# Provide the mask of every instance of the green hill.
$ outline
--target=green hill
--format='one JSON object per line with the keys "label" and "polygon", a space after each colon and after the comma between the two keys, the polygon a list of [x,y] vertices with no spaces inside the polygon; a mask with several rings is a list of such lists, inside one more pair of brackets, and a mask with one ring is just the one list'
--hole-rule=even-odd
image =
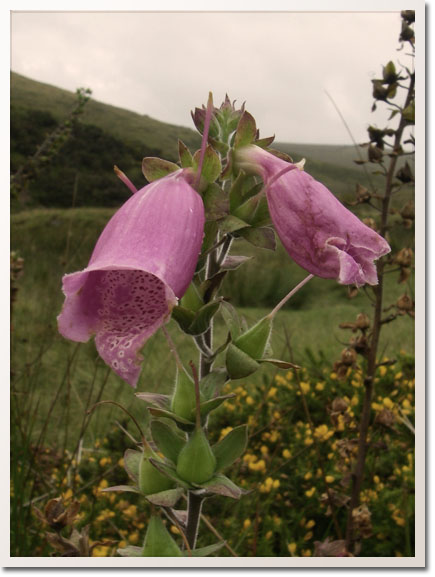
{"label": "green hill", "polygon": [[[145,184],[141,171],[141,161],[144,156],[159,156],[173,161],[177,161],[177,141],[181,138],[193,151],[200,146],[200,137],[194,130],[161,122],[149,117],[99,102],[91,99],[86,105],[80,120],[74,128],[72,135],[54,159],[40,170],[29,186],[29,206],[117,206],[128,197],[128,192],[113,174],[113,164],[117,165],[126,172],[137,186]],[[65,120],[77,103],[76,95],[71,92],[33,80],[12,72],[11,77],[11,172],[17,171],[27,158],[33,154],[44,139],[57,125]],[[376,185],[376,177],[367,177],[367,170],[352,161],[358,154],[353,146],[277,143],[275,147],[290,154],[294,159],[307,158],[306,170],[343,200],[353,200],[356,182],[369,186],[369,179]]]}

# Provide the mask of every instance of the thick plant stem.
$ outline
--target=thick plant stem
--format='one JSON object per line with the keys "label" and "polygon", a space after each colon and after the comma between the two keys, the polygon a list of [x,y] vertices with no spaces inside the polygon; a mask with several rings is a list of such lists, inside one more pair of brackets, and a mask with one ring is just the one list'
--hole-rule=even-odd
{"label": "thick plant stem", "polygon": [[203,499],[203,497],[199,495],[192,491],[189,491],[188,494],[188,509],[187,507],[188,517],[187,524],[185,533],[189,546],[192,550],[195,548],[201,514]]}
{"label": "thick plant stem", "polygon": [[[352,491],[349,506],[346,533],[346,546],[349,551],[352,547],[355,540],[353,518],[353,511],[359,504],[359,499],[364,476],[364,472],[367,449],[367,439],[370,422],[372,397],[374,390],[374,381],[377,368],[377,355],[382,324],[384,271],[384,261],[380,260],[377,267],[379,284],[373,288],[375,295],[375,307],[372,333],[368,357],[366,375],[364,381],[365,390],[359,430],[357,461],[352,474]],[[385,194],[382,199],[380,234],[384,237],[388,229],[388,219],[393,188],[393,182],[404,130],[407,125],[406,120],[402,117],[395,134],[393,150],[398,152],[391,158],[386,175]],[[408,107],[414,97],[415,76],[411,75],[406,100],[403,108]]]}

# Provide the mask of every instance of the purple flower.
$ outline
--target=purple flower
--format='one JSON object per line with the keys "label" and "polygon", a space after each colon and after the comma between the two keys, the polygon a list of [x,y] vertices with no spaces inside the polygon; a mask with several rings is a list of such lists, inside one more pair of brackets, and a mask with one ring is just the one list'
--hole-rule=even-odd
{"label": "purple flower", "polygon": [[314,275],[324,278],[335,278],[340,284],[375,285],[378,281],[375,260],[386,254],[391,250],[386,240],[359,220],[355,215],[345,208],[327,188],[295,165],[287,162],[256,146],[249,146],[240,150],[238,154],[239,163],[242,168],[260,175],[264,181],[270,214],[277,233],[286,250],[296,263]]}
{"label": "purple flower", "polygon": [[112,217],[98,240],[88,265],[83,271],[66,275],[63,279],[63,290],[66,296],[62,311],[58,318],[59,331],[65,337],[74,341],[85,342],[94,334],[97,349],[101,357],[115,372],[132,386],[136,386],[140,371],[141,357],[138,352],[148,338],[169,319],[172,309],[177,303],[177,299],[182,297],[193,277],[201,247],[204,227],[204,206],[201,198],[186,180],[184,173],[180,170],[150,184],[135,193]]}

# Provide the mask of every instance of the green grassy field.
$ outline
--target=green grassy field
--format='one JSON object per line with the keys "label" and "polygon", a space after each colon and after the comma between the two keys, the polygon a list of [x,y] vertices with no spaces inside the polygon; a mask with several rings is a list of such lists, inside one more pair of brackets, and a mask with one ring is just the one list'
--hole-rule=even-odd
{"label": "green grassy field", "polygon": [[[107,376],[106,366],[98,359],[93,342],[78,345],[65,340],[57,333],[56,318],[62,306],[61,278],[63,274],[84,268],[99,234],[113,211],[106,209],[83,209],[65,210],[58,209],[23,212],[12,217],[12,246],[24,259],[24,272],[19,282],[19,290],[13,313],[12,351],[13,393],[15,399],[26,399],[29,412],[39,403],[33,424],[32,437],[36,439],[46,425],[47,416],[50,411],[50,426],[47,431],[47,439],[51,442],[73,445],[83,419],[87,398],[91,390],[94,400]],[[346,290],[332,281],[313,279],[278,315],[273,335],[272,345],[276,356],[289,357],[286,336],[290,337],[295,362],[306,367],[311,363],[309,352],[317,358],[321,355],[331,366],[339,356],[350,333],[338,328],[339,322],[352,321],[360,311],[370,313],[370,302],[363,292],[349,301]],[[276,252],[262,251],[239,271],[239,281],[230,278],[224,286],[224,294],[237,306],[242,305],[242,313],[250,324],[260,318],[306,274],[288,258],[281,246]],[[144,347],[144,364],[138,390],[169,392],[174,378],[175,365],[163,336],[156,333]],[[413,321],[407,317],[385,327],[380,349],[392,357],[400,349],[413,353]],[[135,412],[142,413],[143,407],[136,400],[131,389],[114,374],[109,374],[102,398],[120,400]],[[197,356],[196,349],[172,320],[169,327],[181,356],[186,363]],[[89,434],[96,435],[109,419],[115,418],[117,409],[103,408],[92,421]],[[389,299],[393,302],[404,290],[391,279],[387,281]],[[216,344],[227,335],[219,314],[216,318]],[[254,377],[260,380],[271,379],[275,371],[265,367]],[[265,271],[260,275],[256,272],[259,265]],[[237,242],[232,250],[237,253]]]}

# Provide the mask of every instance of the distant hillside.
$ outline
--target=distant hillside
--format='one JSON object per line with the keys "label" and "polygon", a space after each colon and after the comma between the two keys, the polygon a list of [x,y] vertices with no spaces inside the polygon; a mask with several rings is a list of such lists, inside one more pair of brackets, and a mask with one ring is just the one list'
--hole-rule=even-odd
{"label": "distant hillside", "polygon": [[[145,184],[141,171],[141,161],[144,156],[159,156],[173,161],[177,161],[177,141],[181,138],[193,151],[200,146],[200,136],[191,129],[164,123],[143,115],[91,100],[87,104],[73,135],[53,161],[38,174],[38,178],[28,187],[32,205],[69,207],[74,202],[75,206],[117,206],[128,196],[128,192],[113,174],[113,164],[119,165],[138,186]],[[32,80],[12,72],[11,77],[11,172],[15,172],[29,155],[33,154],[38,146],[57,124],[65,119],[76,104],[76,94],[47,84]],[[352,200],[357,182],[367,186],[368,180],[363,168],[354,163],[357,153],[353,146],[275,143],[274,147],[289,153],[296,160],[307,158],[306,170],[327,186],[341,199]]]}

